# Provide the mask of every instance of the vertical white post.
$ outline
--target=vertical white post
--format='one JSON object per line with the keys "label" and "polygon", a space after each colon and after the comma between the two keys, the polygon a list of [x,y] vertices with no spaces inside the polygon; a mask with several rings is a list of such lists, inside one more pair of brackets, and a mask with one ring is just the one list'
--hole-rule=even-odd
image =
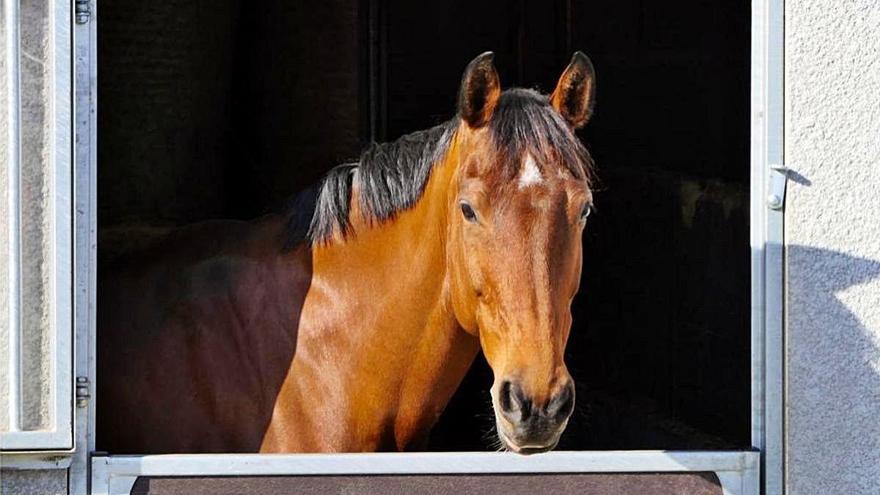
{"label": "vertical white post", "polygon": [[[74,26],[74,163],[74,283],[75,361],[74,366],[76,379],[85,378],[90,400],[77,399],[74,417],[76,450],[73,455],[69,473],[69,489],[71,493],[87,493],[89,485],[89,466],[90,454],[95,448],[95,390],[96,386],[95,333],[97,236],[97,162],[96,158],[97,144],[97,2],[90,3],[88,17],[77,21]],[[92,493],[100,493],[100,486],[93,486]]]}
{"label": "vertical white post", "polygon": [[783,326],[784,304],[784,259],[783,220],[784,198],[779,196],[777,204],[768,204],[772,174],[779,174],[770,167],[783,165],[783,60],[784,0],[752,0],[751,150],[751,233],[752,269],[752,445],[761,451],[764,494],[779,495],[784,493],[783,433],[784,429],[784,343]]}
{"label": "vertical white post", "polygon": [[[785,290],[784,269],[784,195],[782,207],[772,208],[765,204],[766,224],[765,281],[766,299],[764,351],[765,382],[764,391],[764,452],[765,494],[781,494],[785,493],[784,478],[785,379],[784,362],[784,294]],[[784,0],[766,0],[768,4],[766,12],[765,81],[765,136],[764,177],[781,173],[772,171],[772,166],[784,166],[783,141],[784,121],[783,117],[784,103],[783,84]],[[763,196],[767,197],[770,191],[765,188]]]}
{"label": "vertical white post", "polygon": [[7,218],[8,224],[8,249],[6,254],[9,265],[8,278],[8,324],[9,328],[8,343],[9,377],[8,392],[8,430],[12,432],[21,430],[21,286],[21,250],[20,227],[21,217],[20,184],[21,165],[20,156],[21,147],[20,96],[20,38],[19,33],[20,23],[19,0],[4,0],[6,74],[8,95],[6,113],[8,133],[6,137],[8,154],[7,172],[8,192]]}

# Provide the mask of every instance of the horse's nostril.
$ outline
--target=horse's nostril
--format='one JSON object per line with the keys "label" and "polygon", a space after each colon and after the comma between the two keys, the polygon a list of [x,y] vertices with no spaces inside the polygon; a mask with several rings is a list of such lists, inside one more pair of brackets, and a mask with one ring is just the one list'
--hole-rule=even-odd
{"label": "horse's nostril", "polygon": [[503,415],[512,421],[524,421],[530,414],[531,403],[525,396],[520,386],[516,383],[509,380],[504,380],[499,389],[499,405]]}
{"label": "horse's nostril", "polygon": [[506,380],[502,382],[499,391],[499,401],[502,412],[508,413],[513,411],[515,406],[513,398],[511,393],[513,385],[510,381]]}
{"label": "horse's nostril", "polygon": [[573,410],[574,404],[574,386],[569,382],[566,386],[562,388],[558,394],[549,402],[547,409],[547,416],[561,422],[568,418]]}

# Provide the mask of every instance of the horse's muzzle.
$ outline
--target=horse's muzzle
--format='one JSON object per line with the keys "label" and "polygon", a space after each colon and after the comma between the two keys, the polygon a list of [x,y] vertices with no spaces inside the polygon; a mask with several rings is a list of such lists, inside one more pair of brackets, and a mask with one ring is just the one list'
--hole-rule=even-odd
{"label": "horse's muzzle", "polygon": [[496,418],[499,438],[507,449],[522,454],[532,454],[551,450],[556,446],[573,410],[575,396],[573,382],[569,380],[548,400],[543,404],[538,405],[525,393],[521,385],[516,380],[504,380],[498,388],[496,404]]}

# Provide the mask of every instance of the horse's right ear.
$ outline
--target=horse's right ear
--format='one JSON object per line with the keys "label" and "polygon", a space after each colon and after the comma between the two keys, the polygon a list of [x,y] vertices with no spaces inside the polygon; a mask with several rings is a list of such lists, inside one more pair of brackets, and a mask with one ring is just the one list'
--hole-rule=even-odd
{"label": "horse's right ear", "polygon": [[459,95],[458,106],[459,116],[472,128],[478,128],[484,126],[491,118],[501,93],[499,77],[493,63],[494,53],[486,52],[477,57],[469,63],[463,75]]}
{"label": "horse's right ear", "polygon": [[551,104],[566,120],[575,130],[580,128],[590,119],[595,98],[595,73],[592,63],[583,52],[576,51],[569,64],[558,81],[557,86],[549,98]]}

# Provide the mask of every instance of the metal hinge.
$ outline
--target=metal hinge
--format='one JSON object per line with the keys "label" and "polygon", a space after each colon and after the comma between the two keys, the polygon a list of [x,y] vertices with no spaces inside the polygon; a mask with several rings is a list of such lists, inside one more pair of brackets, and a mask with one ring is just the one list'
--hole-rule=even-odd
{"label": "metal hinge", "polygon": [[91,397],[90,394],[90,383],[88,378],[83,376],[78,376],[76,379],[76,386],[75,390],[76,406],[80,408],[86,407]]}
{"label": "metal hinge", "polygon": [[91,13],[89,0],[75,0],[75,22],[78,24],[85,24],[89,22]]}
{"label": "metal hinge", "polygon": [[768,207],[774,210],[782,210],[785,204],[786,188],[789,169],[783,165],[779,164],[770,165],[770,173],[769,188],[767,198]]}

